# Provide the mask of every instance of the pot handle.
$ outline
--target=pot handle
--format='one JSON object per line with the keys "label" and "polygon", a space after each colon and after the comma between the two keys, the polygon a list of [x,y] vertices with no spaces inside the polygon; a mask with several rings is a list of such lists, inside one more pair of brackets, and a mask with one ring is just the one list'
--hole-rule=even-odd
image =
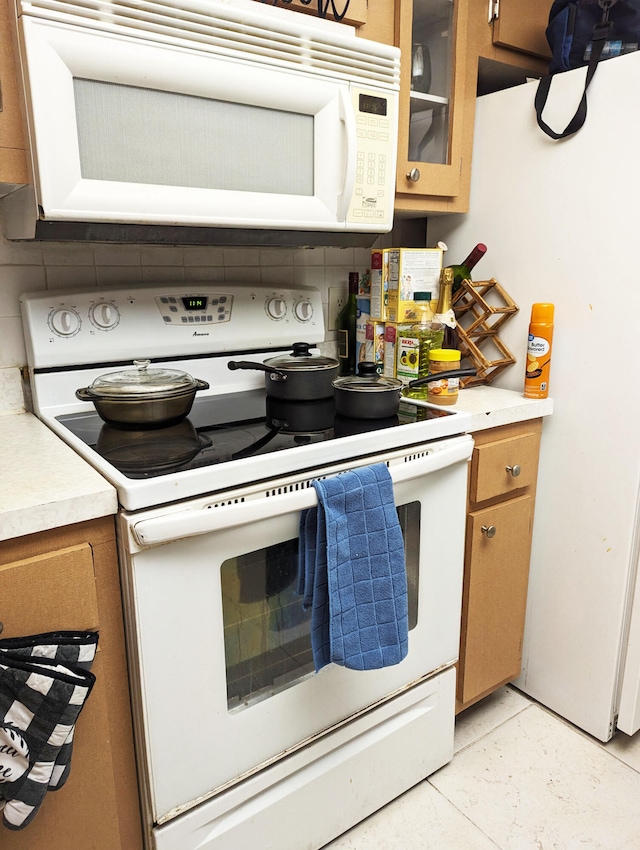
{"label": "pot handle", "polygon": [[83,401],[93,401],[94,399],[87,388],[83,388],[76,390],[75,394],[77,398]]}
{"label": "pot handle", "polygon": [[210,385],[207,382],[200,379],[196,379],[196,385],[195,389],[196,391],[209,389]]}
{"label": "pot handle", "polygon": [[427,383],[450,378],[471,376],[475,376],[477,373],[476,367],[466,367],[458,369],[439,372],[420,378],[410,381],[407,386],[411,387],[420,386]]}
{"label": "pot handle", "polygon": [[268,366],[264,364],[251,361],[236,361],[230,360],[227,364],[228,369],[233,370],[242,369],[263,371],[272,375],[277,380],[286,380],[287,376],[286,373],[273,367]]}

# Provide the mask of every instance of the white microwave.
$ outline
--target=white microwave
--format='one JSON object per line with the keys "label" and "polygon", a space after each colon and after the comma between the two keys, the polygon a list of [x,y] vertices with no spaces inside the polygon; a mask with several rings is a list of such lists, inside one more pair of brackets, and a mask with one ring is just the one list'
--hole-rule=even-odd
{"label": "white microwave", "polygon": [[[10,194],[5,205],[5,234],[10,238],[108,238],[144,241],[155,232],[160,242],[170,239],[168,227],[183,234],[177,241],[246,243],[247,230],[258,244],[270,234],[282,234],[276,243],[367,244],[392,227],[398,123],[399,49],[357,37],[352,27],[247,0],[18,0],[18,35],[33,166],[33,186]],[[349,239],[349,235],[361,234],[364,241]]]}

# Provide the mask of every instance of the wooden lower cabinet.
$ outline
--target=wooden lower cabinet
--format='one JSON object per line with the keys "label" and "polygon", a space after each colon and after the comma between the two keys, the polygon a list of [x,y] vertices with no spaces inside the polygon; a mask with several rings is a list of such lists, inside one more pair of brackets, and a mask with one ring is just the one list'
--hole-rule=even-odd
{"label": "wooden lower cabinet", "polygon": [[492,429],[474,434],[475,446],[470,466],[460,649],[455,710],[460,711],[520,675],[539,450],[542,420],[537,420]]}
{"label": "wooden lower cabinet", "polygon": [[0,543],[0,617],[3,638],[22,636],[57,630],[98,630],[99,638],[98,650],[92,668],[97,680],[76,724],[70,775],[62,789],[48,793],[34,820],[21,831],[11,831],[0,825],[0,847],[4,850],[141,850],[142,840],[123,629],[121,601],[113,517],[107,517]]}

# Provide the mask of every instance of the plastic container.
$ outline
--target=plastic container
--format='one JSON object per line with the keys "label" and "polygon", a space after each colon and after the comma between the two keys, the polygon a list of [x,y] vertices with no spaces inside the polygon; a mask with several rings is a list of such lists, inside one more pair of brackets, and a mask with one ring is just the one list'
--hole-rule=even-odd
{"label": "plastic container", "polygon": [[554,305],[550,303],[536,303],[532,305],[528,337],[524,386],[524,397],[534,399],[545,399],[548,395],[549,381],[554,325]]}
{"label": "plastic container", "polygon": [[[451,405],[456,403],[458,399],[459,383],[459,378],[450,377],[444,380],[431,382],[427,385],[427,401],[434,404],[443,405]],[[457,350],[451,349],[432,349],[429,353],[429,366],[430,374],[435,374],[460,368],[461,353]]]}

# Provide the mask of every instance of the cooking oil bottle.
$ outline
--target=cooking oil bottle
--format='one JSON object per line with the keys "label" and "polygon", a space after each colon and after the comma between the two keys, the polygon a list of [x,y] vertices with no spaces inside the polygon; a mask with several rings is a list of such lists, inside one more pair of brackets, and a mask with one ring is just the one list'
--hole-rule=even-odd
{"label": "cooking oil bottle", "polygon": [[[418,321],[410,327],[404,338],[413,340],[411,359],[413,367],[410,374],[402,369],[399,363],[398,377],[413,379],[425,377],[429,374],[429,350],[442,347],[444,335],[444,324],[435,321],[431,305],[431,293],[422,291],[414,294]],[[427,399],[427,383],[422,386],[403,390],[403,395],[412,398]]]}

